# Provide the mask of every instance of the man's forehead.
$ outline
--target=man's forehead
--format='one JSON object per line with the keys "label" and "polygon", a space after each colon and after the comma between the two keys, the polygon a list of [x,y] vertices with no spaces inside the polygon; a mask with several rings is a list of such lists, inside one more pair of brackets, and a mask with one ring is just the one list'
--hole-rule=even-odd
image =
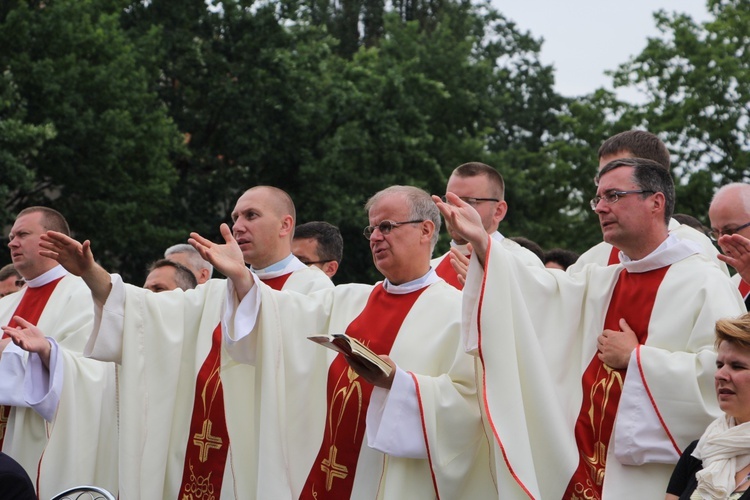
{"label": "man's forehead", "polygon": [[602,192],[613,189],[623,189],[627,187],[630,188],[633,183],[632,174],[633,168],[631,167],[621,166],[623,167],[618,167],[605,173],[605,174],[598,178],[598,190]]}
{"label": "man's forehead", "polygon": [[20,228],[33,229],[42,226],[41,221],[42,216],[41,212],[30,212],[32,213],[27,213],[20,216],[16,219],[10,232],[14,232]]}
{"label": "man's forehead", "polygon": [[398,195],[391,195],[383,197],[373,204],[368,212],[368,216],[371,221],[379,222],[386,219],[398,221],[409,214],[409,208],[405,197]]}

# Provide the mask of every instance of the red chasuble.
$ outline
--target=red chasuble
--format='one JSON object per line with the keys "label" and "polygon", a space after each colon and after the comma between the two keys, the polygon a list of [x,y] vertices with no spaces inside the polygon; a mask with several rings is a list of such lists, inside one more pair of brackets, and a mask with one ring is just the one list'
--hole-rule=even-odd
{"label": "red chasuble", "polygon": [[450,255],[446,255],[441,261],[438,265],[435,270],[436,274],[446,282],[459,290],[463,290],[463,287],[458,280],[458,276],[456,272],[453,268],[450,261]]}
{"label": "red chasuble", "polygon": [[[327,387],[327,415],[323,440],[304,487],[300,495],[300,499],[310,500],[324,498],[351,498],[357,464],[365,432],[365,419],[373,386],[368,383],[362,383],[362,379],[347,364],[342,354],[338,354],[329,368]],[[414,304],[425,288],[406,294],[390,294],[379,284],[369,296],[366,306],[360,314],[346,329],[347,334],[360,340],[376,353],[381,354],[389,353],[404,320]]]}
{"label": "red chasuble", "polygon": [[[600,361],[596,353],[582,376],[583,399],[579,416],[576,423],[575,434],[580,454],[579,465],[572,477],[563,498],[572,500],[585,499],[600,499],[605,471],[607,452],[626,373],[625,369],[613,369]],[[620,331],[619,320],[623,318],[637,335],[639,344],[646,344],[650,319],[658,289],[669,267],[658,269],[643,273],[628,273],[626,269],[621,272],[610,301],[603,329]]]}
{"label": "red chasuble", "polygon": [[[62,277],[42,286],[33,288],[28,286],[7,326],[14,327],[18,326],[13,318],[18,315],[36,326],[52,293],[62,278]],[[0,406],[0,449],[2,449],[5,434],[10,413],[12,407],[8,406]],[[2,338],[8,338],[7,334]]]}
{"label": "red chasuble", "polygon": [[[180,499],[206,498],[220,498],[229,445],[229,439],[225,416],[223,389],[220,377],[222,332],[220,322],[213,331],[211,348],[197,376],[192,415],[180,490]],[[275,290],[281,290],[292,272],[278,277],[262,281]]]}

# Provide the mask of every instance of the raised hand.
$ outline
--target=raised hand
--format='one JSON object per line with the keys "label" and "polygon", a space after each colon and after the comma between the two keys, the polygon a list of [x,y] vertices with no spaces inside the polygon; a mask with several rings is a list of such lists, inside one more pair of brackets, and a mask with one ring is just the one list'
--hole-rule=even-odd
{"label": "raised hand", "polygon": [[189,243],[200,253],[203,258],[209,262],[220,272],[233,281],[239,300],[252,288],[254,282],[245,264],[242,251],[234,238],[228,225],[223,223],[220,228],[221,236],[226,240],[224,244],[215,243],[194,232],[190,233]]}
{"label": "raised hand", "polygon": [[44,365],[49,369],[49,364],[51,349],[50,341],[46,338],[41,330],[36,326],[19,316],[14,316],[14,320],[18,326],[14,327],[4,326],[2,328],[3,333],[9,335],[12,341],[21,348],[29,352],[36,353],[39,355]]}
{"label": "raised hand", "polygon": [[[469,258],[456,248],[450,248],[450,254],[451,264],[454,270],[456,271],[458,280],[461,285],[465,285],[467,273],[468,273]],[[467,245],[467,249],[471,252],[471,244]]]}
{"label": "raised hand", "polygon": [[718,255],[718,258],[734,268],[740,275],[745,282],[750,283],[750,240],[739,234],[733,234],[731,235],[724,235],[719,238],[718,242],[723,254]]}
{"label": "raised hand", "polygon": [[56,260],[60,264],[69,272],[78,276],[82,276],[89,271],[95,266],[95,261],[90,248],[90,242],[87,240],[82,243],[64,234],[54,231],[50,231],[41,235],[40,248],[41,246],[40,255]]}
{"label": "raised hand", "polygon": [[479,259],[480,263],[484,264],[485,257],[488,244],[488,235],[482,224],[481,219],[477,211],[470,205],[462,200],[453,193],[446,193],[447,203],[443,202],[438,196],[433,195],[432,198],[445,219],[450,222],[451,227],[464,239],[472,244],[474,251]]}

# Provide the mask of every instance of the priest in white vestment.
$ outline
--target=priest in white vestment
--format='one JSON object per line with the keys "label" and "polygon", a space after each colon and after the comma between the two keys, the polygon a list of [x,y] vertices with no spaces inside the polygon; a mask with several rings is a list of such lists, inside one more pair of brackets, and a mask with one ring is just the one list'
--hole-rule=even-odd
{"label": "priest in white vestment", "polygon": [[674,205],[674,187],[667,171],[648,159],[622,159],[603,167],[592,206],[599,216],[605,241],[622,249],[620,265],[605,267],[590,265],[578,273],[536,269],[525,266],[481,232],[475,212],[457,197],[448,195],[449,205],[436,200],[442,212],[474,247],[464,294],[465,348],[479,359],[482,407],[492,439],[499,498],[661,498],[679,454],[719,412],[712,388],[715,365],[713,326],[718,318],[739,315],[744,308],[738,293],[724,273],[693,244],[670,235],[666,227]]}
{"label": "priest in white vestment", "polygon": [[[544,266],[539,258],[532,252],[514,241],[504,237],[498,230],[499,225],[506,215],[508,207],[504,198],[505,192],[505,184],[502,175],[492,167],[483,163],[475,162],[469,162],[461,165],[454,169],[446,186],[446,192],[452,192],[476,209],[480,215],[483,226],[488,234],[496,241],[529,265]],[[463,284],[458,278],[458,274],[452,266],[449,257],[450,251],[441,256],[431,260],[430,264],[436,271],[439,277],[460,290],[463,288]],[[450,224],[446,221],[446,228],[451,237],[451,247],[466,256],[470,254],[466,241],[453,231]]]}
{"label": "priest in white vestment", "polygon": [[[220,322],[226,291],[225,280],[212,279],[193,290],[156,293],[124,283],[117,274],[111,275],[95,263],[88,245],[51,233],[45,239],[50,254],[83,278],[90,287],[97,306],[94,330],[86,347],[86,354],[96,359],[109,360],[119,363],[120,425],[120,497],[130,499],[177,498],[271,498],[256,494],[256,472],[259,458],[254,429],[254,371],[252,367],[231,361],[223,350]],[[254,276],[275,288],[305,293],[334,286],[327,276],[316,268],[308,268],[290,253],[295,213],[291,198],[283,191],[269,186],[257,186],[246,191],[238,200],[232,214],[234,234],[241,247],[241,265],[250,264]]]}
{"label": "priest in white vestment", "polygon": [[[598,150],[599,166],[600,171],[607,163],[620,158],[643,158],[655,161],[668,171],[671,163],[670,154],[665,144],[655,135],[643,130],[630,130],[619,133],[607,139]],[[674,218],[669,218],[668,229],[670,234],[681,240],[693,241],[699,245],[699,251],[707,258],[715,262],[724,273],[729,274],[726,264],[718,258],[719,252],[708,237],[702,232],[688,225],[682,224]],[[601,266],[615,265],[619,263],[620,249],[604,241],[599,243],[579,256],[578,260],[568,268],[568,272],[578,272],[586,265],[592,263]]]}
{"label": "priest in white vestment", "polygon": [[0,448],[23,466],[34,483],[40,498],[49,498],[65,488],[82,484],[94,484],[117,492],[117,443],[115,365],[83,358],[82,352],[93,323],[92,295],[81,279],[70,275],[54,261],[39,255],[39,238],[48,228],[68,232],[67,223],[62,215],[46,207],[31,207],[20,212],[11,230],[9,246],[14,264],[27,283],[21,290],[0,300],[0,321],[5,335],[0,347]]}
{"label": "priest in white vestment", "polygon": [[[226,332],[227,349],[236,360],[256,365],[257,430],[259,438],[258,498],[485,498],[496,494],[490,475],[487,441],[482,428],[476,399],[473,360],[460,346],[460,292],[437,277],[428,262],[440,224],[440,216],[426,192],[413,187],[393,186],[373,196],[366,207],[371,225],[365,229],[376,267],[387,279],[375,285],[342,285],[306,296],[272,291],[238,265],[231,265],[234,246],[229,233],[224,230],[227,245],[215,245],[197,237],[196,245],[205,257],[230,278]],[[307,336],[344,332],[359,339],[380,354],[386,354],[394,371],[390,377],[365,378],[349,367],[344,357],[309,341]],[[401,411],[394,421],[418,432],[401,436],[381,428],[381,419],[394,420],[393,411]],[[366,445],[365,436],[370,445],[387,452],[389,448],[409,442],[409,457],[389,456]],[[373,388],[366,380],[375,381],[380,387]]]}

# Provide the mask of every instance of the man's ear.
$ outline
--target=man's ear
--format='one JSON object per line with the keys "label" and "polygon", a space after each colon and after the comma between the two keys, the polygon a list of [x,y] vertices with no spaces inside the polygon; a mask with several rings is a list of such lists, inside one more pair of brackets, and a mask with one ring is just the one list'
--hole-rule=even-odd
{"label": "man's ear", "polygon": [[506,201],[503,200],[497,204],[497,206],[495,210],[494,217],[497,223],[501,222],[505,217],[507,213],[508,207]]}
{"label": "man's ear", "polygon": [[322,269],[326,275],[330,278],[332,278],[336,273],[339,267],[339,263],[335,261],[329,261],[325,263],[324,262]]}
{"label": "man's ear", "polygon": [[281,225],[279,235],[283,237],[284,236],[290,236],[293,232],[295,227],[293,219],[291,215],[285,215],[281,221]]}

